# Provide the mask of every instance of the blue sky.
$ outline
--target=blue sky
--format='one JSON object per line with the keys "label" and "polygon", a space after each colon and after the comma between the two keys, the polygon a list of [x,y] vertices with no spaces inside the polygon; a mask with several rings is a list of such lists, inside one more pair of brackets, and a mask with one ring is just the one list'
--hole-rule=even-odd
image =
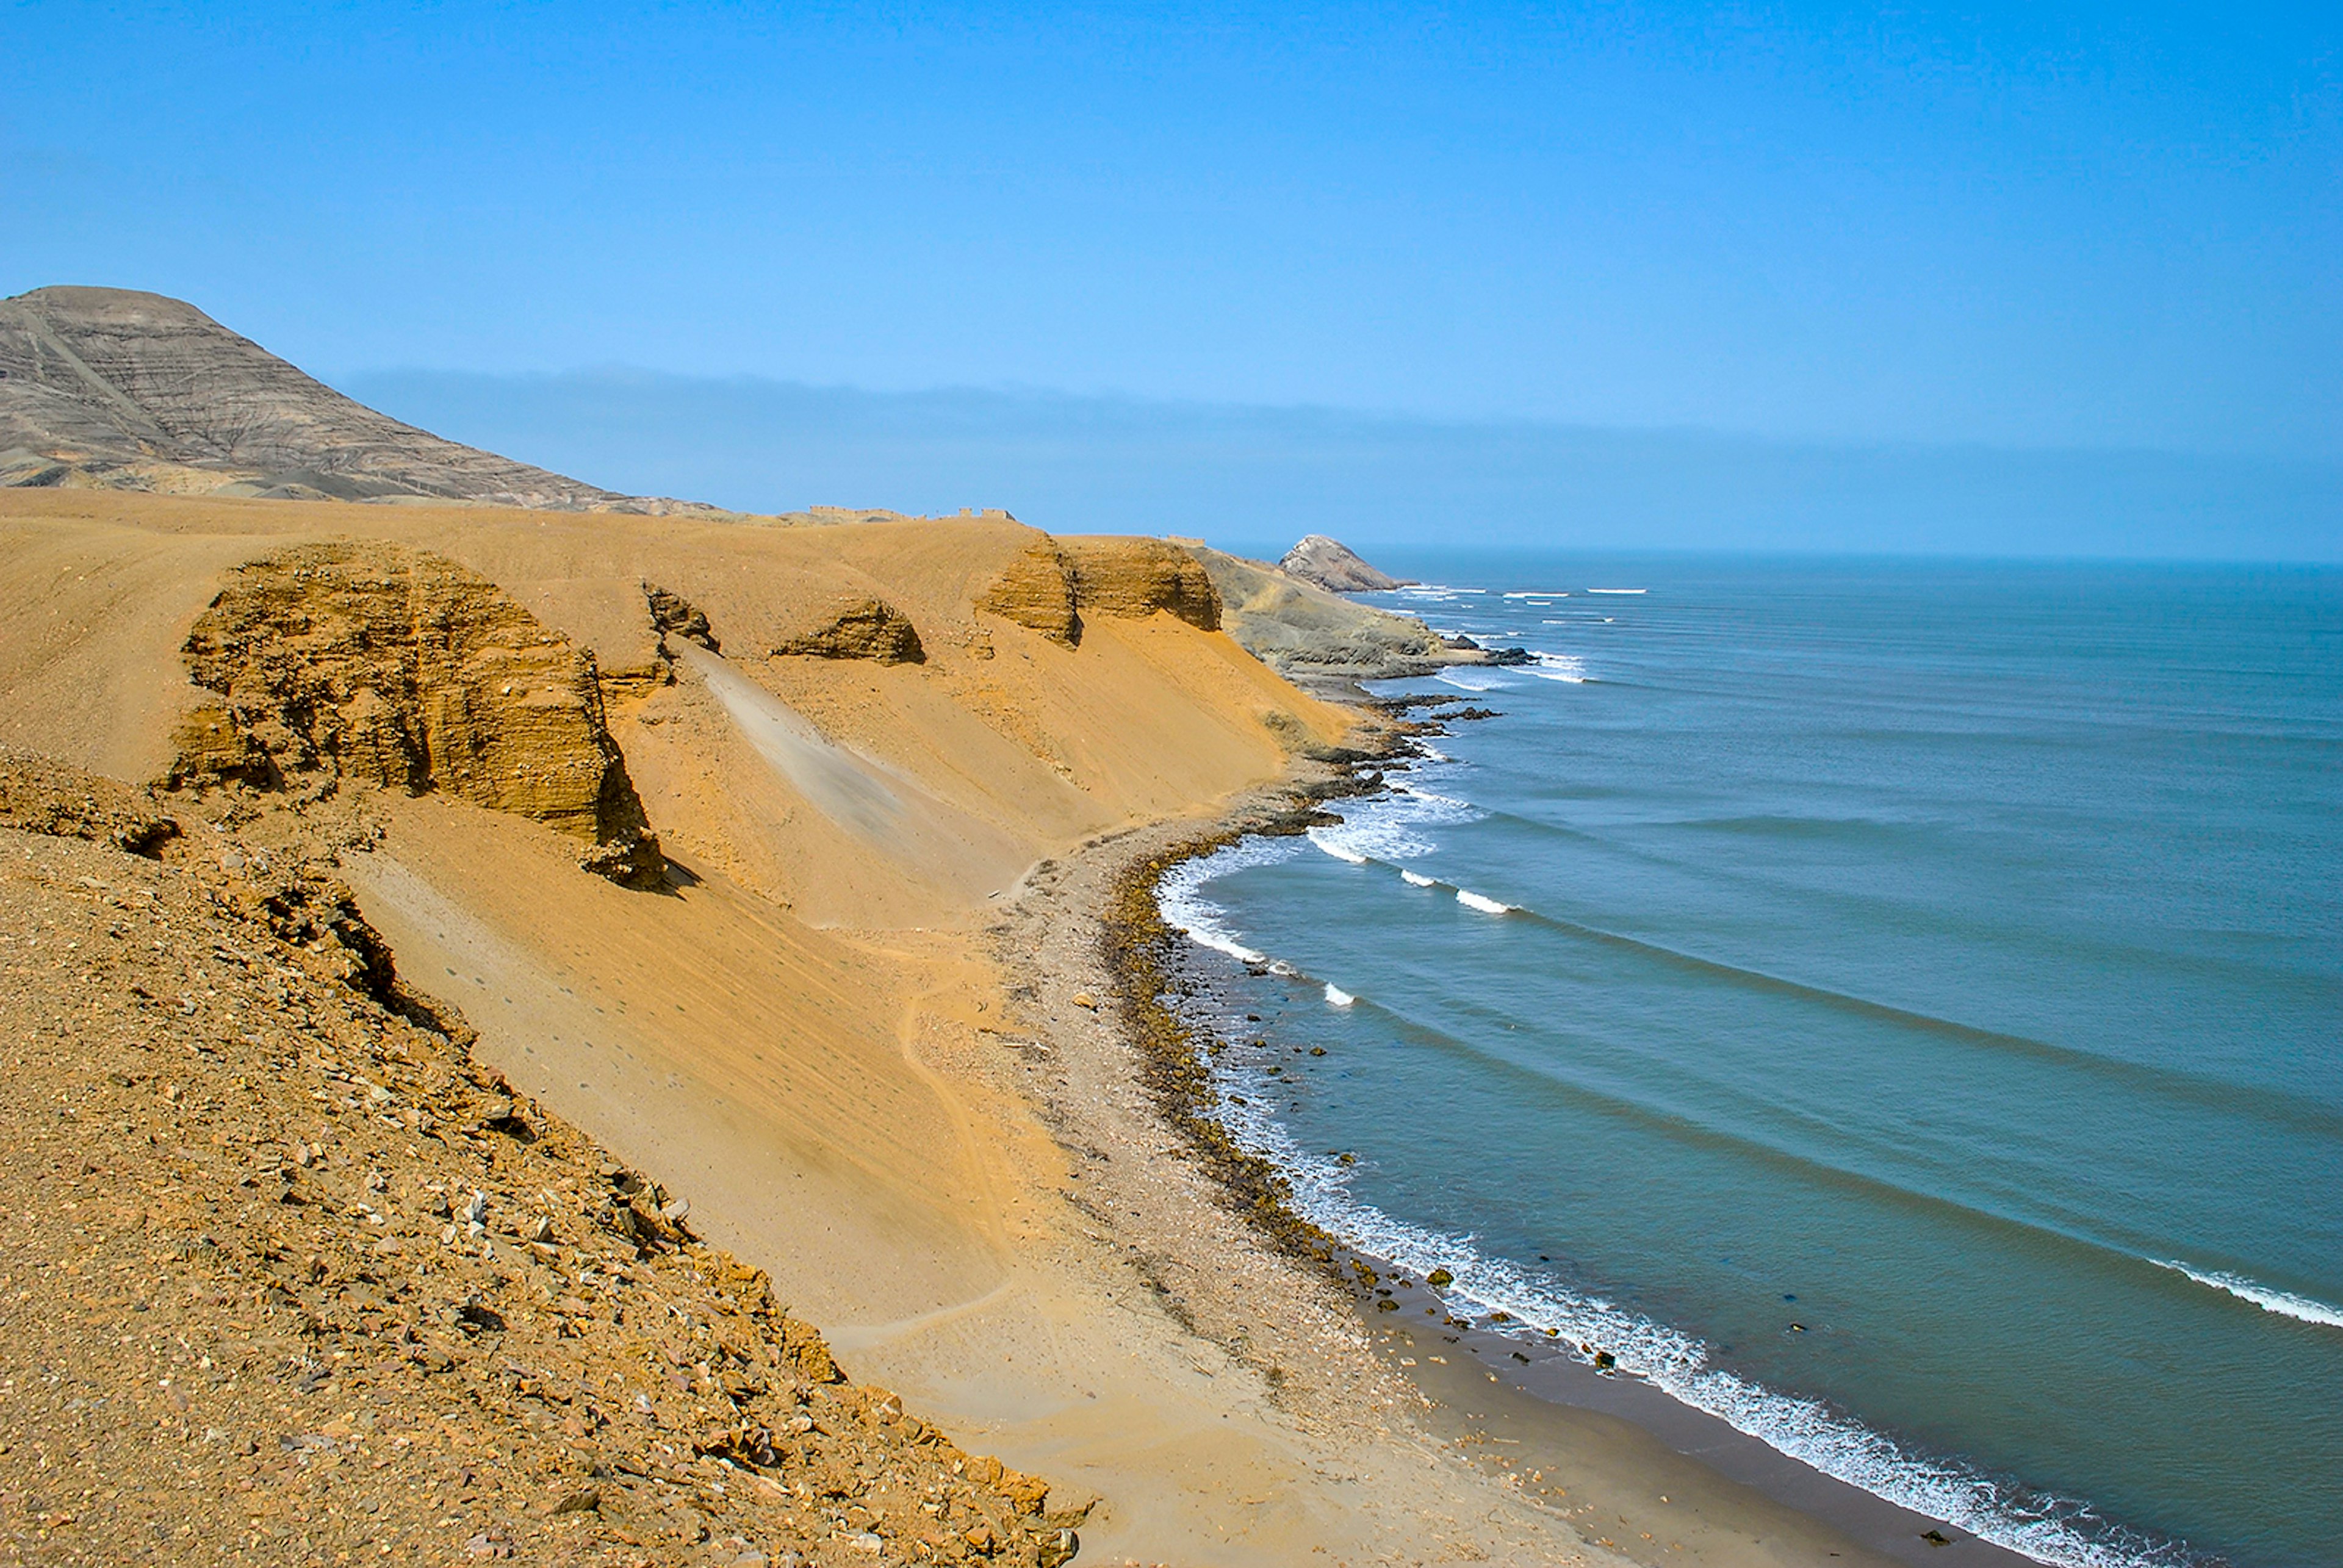
{"label": "blue sky", "polygon": [[1837,8],[1818,5],[1350,7],[101,6],[0,5],[9,66],[0,88],[0,294],[68,280],[175,293],[331,380],[409,368],[514,376],[610,367],[891,393],[952,387],[1082,395],[1178,407],[1317,407],[1428,421],[1717,432],[1790,442],[2140,452],[2330,473],[2302,528],[2334,529],[2332,467],[2343,463],[2343,27],[2336,6]]}

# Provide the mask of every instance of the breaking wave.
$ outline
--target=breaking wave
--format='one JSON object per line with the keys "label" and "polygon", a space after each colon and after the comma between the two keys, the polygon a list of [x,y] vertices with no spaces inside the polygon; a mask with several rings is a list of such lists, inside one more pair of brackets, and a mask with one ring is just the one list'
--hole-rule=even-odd
{"label": "breaking wave", "polygon": [[[1291,1180],[1294,1211],[1360,1251],[1422,1277],[1444,1268],[1453,1279],[1440,1293],[1453,1312],[1483,1321],[1502,1312],[1518,1327],[1503,1330],[1592,1364],[1597,1351],[1614,1356],[1617,1368],[1817,1471],[2055,1568],[2188,1568],[2198,1561],[2184,1546],[2113,1525],[2076,1500],[2018,1489],[1957,1462],[1920,1454],[1815,1400],[1783,1393],[1711,1364],[1712,1349],[1698,1338],[1567,1284],[1554,1275],[1482,1253],[1469,1238],[1410,1225],[1358,1199],[1349,1187],[1353,1169],[1300,1149],[1268,1105],[1222,1105],[1219,1116],[1242,1147],[1279,1165]],[[1243,1068],[1215,1065],[1215,1077],[1242,1086]]]}
{"label": "breaking wave", "polygon": [[1182,862],[1164,874],[1156,886],[1158,910],[1166,924],[1182,931],[1196,943],[1251,965],[1266,965],[1276,970],[1286,969],[1244,943],[1222,923],[1228,910],[1203,894],[1203,886],[1213,878],[1252,866],[1271,864],[1290,858],[1294,851],[1292,839],[1246,839],[1208,856]]}
{"label": "breaking wave", "polygon": [[2228,1293],[2269,1312],[2315,1325],[2343,1328],[2343,1309],[2303,1296],[2266,1286],[2245,1276],[2220,1271],[2201,1271],[2175,1261],[2150,1259],[2157,1266],[2176,1271],[2196,1282]]}
{"label": "breaking wave", "polygon": [[[1421,1277],[1445,1268],[1453,1282],[1441,1292],[1453,1312],[1487,1323],[1499,1312],[1513,1319],[1506,1331],[1591,1363],[1596,1351],[1609,1352],[1619,1370],[1824,1473],[2056,1568],[2188,1568],[2198,1561],[2182,1545],[2116,1526],[2077,1501],[2015,1485],[1959,1462],[1916,1452],[1821,1401],[1777,1392],[1713,1363],[1713,1349],[1699,1338],[1570,1284],[1554,1272],[1481,1253],[1471,1238],[1412,1225],[1386,1214],[1351,1191],[1353,1168],[1299,1148],[1240,1061],[1214,1059],[1209,1070],[1242,1101],[1223,1100],[1218,1114],[1242,1146],[1275,1162],[1290,1177],[1295,1211],[1353,1246]],[[1249,839],[1168,871],[1157,886],[1162,917],[1201,946],[1320,987],[1327,1006],[1348,1010],[1357,995],[1261,955],[1224,924],[1226,911],[1202,890],[1213,878],[1304,853],[1293,839]],[[1432,852],[1424,828],[1484,814],[1468,802],[1411,783],[1363,800],[1341,802],[1344,822],[1309,830],[1312,846],[1351,865],[1403,859]],[[2167,1261],[2161,1265],[2275,1312],[2321,1325],[2343,1326],[2343,1311],[2234,1276]],[[1518,912],[1515,907],[1459,887],[1457,902],[1492,916]],[[1434,877],[1396,867],[1408,887],[1442,886]]]}

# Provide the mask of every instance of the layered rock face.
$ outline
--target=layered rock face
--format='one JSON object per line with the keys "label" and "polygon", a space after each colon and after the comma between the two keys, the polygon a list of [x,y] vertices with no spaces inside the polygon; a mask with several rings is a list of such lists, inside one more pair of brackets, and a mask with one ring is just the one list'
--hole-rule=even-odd
{"label": "layered rock face", "polygon": [[0,484],[91,486],[176,492],[358,499],[407,497],[570,510],[709,511],[693,504],[627,497],[453,442],[391,419],[329,388],[184,302],[136,290],[65,286],[43,288],[0,302]]}
{"label": "layered rock face", "polygon": [[680,637],[719,654],[722,649],[704,612],[683,598],[648,582],[643,587],[651,623],[664,648],[664,639],[670,635]]}
{"label": "layered rock face", "polygon": [[909,618],[883,599],[865,598],[842,606],[820,627],[785,640],[771,650],[773,656],[808,656],[831,658],[865,659],[886,665],[924,663],[926,655],[915,628]]}
{"label": "layered rock face", "polygon": [[1327,536],[1312,534],[1301,539],[1278,563],[1287,574],[1336,593],[1383,591],[1409,585],[1412,580],[1394,578],[1370,565],[1347,547]]}
{"label": "layered rock face", "polygon": [[1056,540],[1043,538],[1012,560],[978,599],[974,607],[1039,631],[1071,647],[1080,644],[1083,612],[1139,619],[1161,610],[1203,630],[1219,630],[1222,603],[1209,575],[1189,549],[1162,540],[1131,538],[1099,538]]}
{"label": "layered rock face", "polygon": [[1158,539],[1139,537],[1067,539],[1061,544],[1073,570],[1075,600],[1080,611],[1140,618],[1161,610],[1205,631],[1218,630],[1222,605],[1210,578],[1189,549]]}
{"label": "layered rock face", "polygon": [[482,578],[441,558],[380,544],[308,546],[240,568],[196,624],[184,648],[194,683],[219,696],[183,721],[175,784],[229,778],[277,789],[301,778],[347,779],[417,792],[437,788],[477,804],[532,818],[591,845],[580,863],[627,885],[657,886],[664,866],[623,760],[606,727],[593,661]]}
{"label": "layered rock face", "polygon": [[1055,541],[1043,536],[1011,561],[975,602],[975,608],[1004,618],[1070,647],[1079,645],[1081,632],[1072,568]]}

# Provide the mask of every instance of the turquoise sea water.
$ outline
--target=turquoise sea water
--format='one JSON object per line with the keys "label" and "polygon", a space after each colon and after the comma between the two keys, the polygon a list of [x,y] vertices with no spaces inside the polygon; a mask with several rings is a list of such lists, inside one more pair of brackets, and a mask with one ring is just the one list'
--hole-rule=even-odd
{"label": "turquoise sea water", "polygon": [[1196,939],[1232,1125],[1291,1164],[1306,1206],[1350,1239],[1421,1270],[1453,1269],[1456,1306],[1553,1328],[1823,1468],[2053,1563],[2343,1563],[2343,572],[2283,569],[1754,561],[1675,557],[1393,562],[1444,587],[1375,598],[1540,661],[1389,689],[1447,692],[1495,709],[1311,839],[1247,841],[1166,879],[1165,912]]}

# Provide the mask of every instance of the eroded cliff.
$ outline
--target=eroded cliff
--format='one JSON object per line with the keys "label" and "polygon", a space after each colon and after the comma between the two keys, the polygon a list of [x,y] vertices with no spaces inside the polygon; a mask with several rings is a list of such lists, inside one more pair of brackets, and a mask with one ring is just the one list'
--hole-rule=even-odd
{"label": "eroded cliff", "polygon": [[1043,535],[1007,564],[975,601],[975,608],[1003,617],[1071,647],[1081,643],[1083,613],[1141,619],[1161,610],[1202,630],[1217,630],[1221,626],[1222,602],[1210,576],[1188,548],[1163,540],[1141,538],[1095,537],[1056,539]]}
{"label": "eroded cliff", "polygon": [[193,710],[180,724],[175,786],[232,780],[264,789],[321,788],[345,778],[417,794],[434,788],[485,807],[528,817],[589,845],[580,863],[625,885],[657,886],[663,863],[623,759],[606,726],[593,658],[546,627],[488,580],[440,557],[377,542],[301,546],[240,567],[196,621],[184,648],[191,678],[219,699]]}

